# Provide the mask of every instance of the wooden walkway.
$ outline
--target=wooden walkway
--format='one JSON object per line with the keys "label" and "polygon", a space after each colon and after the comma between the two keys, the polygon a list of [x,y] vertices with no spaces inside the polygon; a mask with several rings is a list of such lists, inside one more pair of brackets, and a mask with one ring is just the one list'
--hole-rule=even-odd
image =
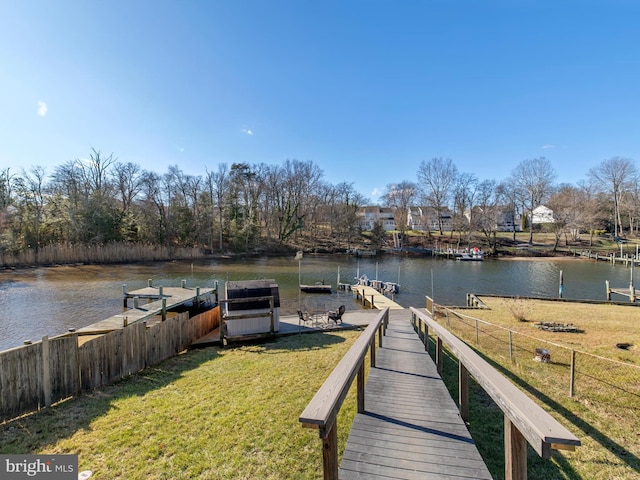
{"label": "wooden walkway", "polygon": [[476,480],[492,478],[473,441],[461,417],[455,404],[418,336],[410,323],[408,310],[390,310],[389,324],[383,342],[376,355],[376,367],[370,369],[365,389],[365,413],[357,413],[345,448],[339,474],[339,479],[459,479]]}
{"label": "wooden walkway", "polygon": [[367,304],[371,308],[375,308],[381,310],[388,307],[391,309],[403,309],[403,307],[372,287],[360,285],[352,285],[351,288],[357,301],[359,299],[366,308]]}

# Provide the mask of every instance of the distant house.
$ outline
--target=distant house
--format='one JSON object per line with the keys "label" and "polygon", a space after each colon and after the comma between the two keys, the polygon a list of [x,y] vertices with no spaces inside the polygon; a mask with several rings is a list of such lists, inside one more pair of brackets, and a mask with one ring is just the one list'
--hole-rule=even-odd
{"label": "distant house", "polygon": [[[407,223],[409,229],[417,231],[430,231],[439,230],[439,224],[436,212],[431,207],[411,207],[408,212]],[[440,215],[443,231],[453,231],[453,218],[450,212],[448,210]]]}
{"label": "distant house", "polygon": [[[476,206],[473,210],[475,228],[492,231],[505,232],[521,231],[521,215],[515,212],[512,207],[502,206],[491,206],[486,212],[482,207]],[[471,222],[471,212],[468,208],[464,215],[467,220]]]}
{"label": "distant house", "polygon": [[555,221],[553,216],[553,212],[554,211],[543,205],[541,205],[533,209],[532,214],[531,223],[535,225],[536,224],[554,223]]}
{"label": "distant house", "polygon": [[364,231],[369,231],[373,230],[374,225],[377,221],[381,222],[385,230],[395,230],[395,222],[392,209],[390,208],[375,206],[368,206],[360,209],[357,213],[358,220],[360,228]]}
{"label": "distant house", "polygon": [[496,227],[496,231],[501,232],[520,232],[522,229],[521,224],[522,220],[522,216],[514,211],[510,208],[502,207],[497,217]]}

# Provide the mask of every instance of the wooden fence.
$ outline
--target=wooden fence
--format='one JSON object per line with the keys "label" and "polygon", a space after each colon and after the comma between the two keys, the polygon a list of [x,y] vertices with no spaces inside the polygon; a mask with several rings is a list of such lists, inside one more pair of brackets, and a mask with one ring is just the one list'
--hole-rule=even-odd
{"label": "wooden fence", "polygon": [[46,407],[66,398],[110,384],[173,356],[189,347],[193,341],[205,335],[219,326],[221,310],[217,307],[190,318],[186,312],[149,326],[144,322],[138,322],[108,333],[87,338],[74,333],[51,338],[44,337],[42,341],[0,352],[0,421],[5,420]]}

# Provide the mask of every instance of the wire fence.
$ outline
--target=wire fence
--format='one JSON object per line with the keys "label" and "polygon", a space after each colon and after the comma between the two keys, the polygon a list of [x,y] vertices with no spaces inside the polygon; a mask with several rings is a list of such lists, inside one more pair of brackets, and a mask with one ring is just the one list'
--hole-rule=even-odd
{"label": "wire fence", "polygon": [[469,343],[476,346],[497,363],[515,365],[533,379],[545,395],[564,395],[610,407],[619,407],[625,409],[634,408],[636,415],[640,414],[640,366],[611,359],[569,348],[565,346],[512,330],[441,306],[444,310],[446,327]]}

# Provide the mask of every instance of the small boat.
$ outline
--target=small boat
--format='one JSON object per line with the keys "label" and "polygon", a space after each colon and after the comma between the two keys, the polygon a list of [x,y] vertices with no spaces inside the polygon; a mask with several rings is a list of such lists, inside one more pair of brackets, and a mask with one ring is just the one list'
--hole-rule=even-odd
{"label": "small boat", "polygon": [[399,293],[400,285],[399,283],[381,281],[377,280],[372,280],[367,277],[366,274],[364,274],[357,279],[357,285],[364,286],[369,286],[382,293],[388,293],[395,294]]}
{"label": "small boat", "polygon": [[330,284],[329,285],[322,283],[310,285],[301,284],[299,285],[300,291],[307,293],[332,293],[332,288]]}
{"label": "small boat", "polygon": [[456,256],[456,260],[463,261],[483,261],[483,252],[479,248],[475,247],[471,251],[462,253]]}

